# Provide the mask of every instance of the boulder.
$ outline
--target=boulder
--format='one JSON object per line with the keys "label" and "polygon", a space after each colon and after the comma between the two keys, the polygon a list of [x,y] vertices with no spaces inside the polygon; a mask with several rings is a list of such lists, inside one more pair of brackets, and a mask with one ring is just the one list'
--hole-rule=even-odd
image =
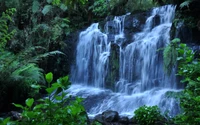
{"label": "boulder", "polygon": [[95,116],[94,121],[96,121],[102,124],[106,123],[105,122],[103,119],[102,114],[99,114]]}
{"label": "boulder", "polygon": [[102,113],[102,119],[106,122],[117,122],[119,120],[119,116],[118,112],[110,110],[108,110]]}
{"label": "boulder", "polygon": [[124,116],[123,116],[119,118],[119,123],[121,123],[125,125],[128,125],[129,123],[129,118]]}

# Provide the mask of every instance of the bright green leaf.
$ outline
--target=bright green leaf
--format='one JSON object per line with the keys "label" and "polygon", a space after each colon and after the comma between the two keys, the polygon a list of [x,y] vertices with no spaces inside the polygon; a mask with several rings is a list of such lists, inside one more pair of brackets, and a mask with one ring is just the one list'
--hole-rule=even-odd
{"label": "bright green leaf", "polygon": [[50,94],[58,88],[56,87],[49,87],[51,88],[47,88],[46,90],[48,93],[49,94]]}
{"label": "bright green leaf", "polygon": [[36,105],[33,109],[34,110],[40,109],[44,107],[44,105],[42,104],[38,104],[40,105]]}
{"label": "bright green leaf", "polygon": [[53,78],[53,74],[51,72],[45,75],[45,77],[46,81],[50,84],[52,82]]}
{"label": "bright green leaf", "polygon": [[14,106],[22,109],[25,108],[21,105],[19,104],[12,103]]}
{"label": "bright green leaf", "polygon": [[32,84],[31,87],[32,88],[36,89],[40,89],[42,87],[39,85]]}
{"label": "bright green leaf", "polygon": [[26,105],[30,108],[33,104],[34,103],[34,99],[32,98],[28,98],[26,101]]}

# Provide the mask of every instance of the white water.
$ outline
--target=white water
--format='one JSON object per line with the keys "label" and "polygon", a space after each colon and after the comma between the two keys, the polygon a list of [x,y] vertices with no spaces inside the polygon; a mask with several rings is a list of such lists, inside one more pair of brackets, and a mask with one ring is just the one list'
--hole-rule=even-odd
{"label": "white water", "polygon": [[[146,21],[143,31],[134,35],[133,37],[133,41],[125,47],[121,47],[124,37],[124,22],[126,15],[114,18],[113,22],[114,30],[114,43],[117,43],[120,48],[120,58],[119,81],[115,82],[115,90],[109,90],[105,88],[105,81],[109,67],[109,58],[111,50],[111,41],[108,41],[108,36],[110,33],[107,22],[105,26],[105,33],[102,33],[98,28],[98,23],[93,24],[86,30],[80,33],[78,45],[77,44],[76,64],[72,70],[72,81],[73,85],[66,91],[72,95],[82,96],[85,100],[85,106],[88,113],[93,116],[109,109],[117,111],[122,115],[132,116],[137,108],[144,105],[152,106],[157,105],[161,108],[162,112],[169,111],[170,115],[175,115],[178,111],[178,104],[175,99],[166,97],[165,93],[169,91],[179,91],[176,82],[175,73],[172,73],[170,77],[166,75],[163,70],[163,65],[162,52],[158,50],[170,42],[169,37],[170,28],[174,17],[175,7],[171,5],[165,6],[153,9],[150,17]],[[160,20],[160,24],[155,27],[153,23],[155,15],[159,15]]]}

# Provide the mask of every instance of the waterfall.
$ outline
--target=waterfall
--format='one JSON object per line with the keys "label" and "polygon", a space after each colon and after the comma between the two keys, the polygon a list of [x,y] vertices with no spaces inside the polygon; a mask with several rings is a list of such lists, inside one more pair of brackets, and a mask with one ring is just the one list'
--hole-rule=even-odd
{"label": "waterfall", "polygon": [[96,24],[92,24],[87,30],[80,33],[78,46],[77,47],[76,66],[76,71],[72,74],[73,76],[73,83],[79,83],[88,85],[92,85],[96,87],[104,87],[104,82],[108,66],[108,59],[110,51],[110,45],[111,43],[107,41],[107,35],[101,32],[98,28],[98,23],[94,23]]}
{"label": "waterfall", "polygon": [[[122,115],[132,116],[135,110],[141,106],[146,105],[150,106],[157,105],[161,108],[162,112],[168,111],[172,116],[179,112],[179,103],[173,98],[169,98],[166,96],[166,92],[173,91],[180,91],[176,82],[175,71],[169,76],[164,73],[163,66],[163,61],[162,52],[158,49],[165,47],[169,42],[169,34],[175,12],[175,6],[169,5],[164,6],[153,9],[150,15],[147,19],[144,27],[142,31],[133,35],[131,42],[125,46],[123,45],[125,37],[124,28],[126,15],[115,17],[114,20],[105,24],[105,32],[101,32],[98,27],[98,23],[93,24],[84,31],[80,33],[77,48],[76,59],[76,63],[72,70],[72,76],[71,80],[73,84],[67,91],[69,94],[79,96],[85,98],[84,104],[87,111],[91,116],[98,114],[106,110],[113,110],[117,111]],[[112,50],[111,48],[111,44],[117,44],[119,47],[119,80],[114,83],[114,88],[110,89],[106,88],[106,77],[110,71],[109,70],[110,62],[109,58]],[[157,18],[158,24],[155,23],[155,18]],[[114,39],[108,39],[111,35]],[[112,25],[112,29],[108,27]]]}

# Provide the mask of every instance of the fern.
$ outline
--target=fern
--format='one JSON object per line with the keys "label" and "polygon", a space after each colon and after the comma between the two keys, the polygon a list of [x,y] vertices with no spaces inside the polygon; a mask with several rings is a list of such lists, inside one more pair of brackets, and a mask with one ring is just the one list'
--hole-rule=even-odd
{"label": "fern", "polygon": [[181,9],[185,7],[189,8],[189,4],[194,0],[186,0],[188,1],[184,1],[184,2],[180,4],[180,7]]}
{"label": "fern", "polygon": [[14,30],[13,29],[10,33],[8,30],[9,30],[8,25],[8,23],[6,22],[11,21],[12,23],[12,19],[11,17],[16,11],[17,10],[13,8],[11,9],[6,10],[6,12],[3,12],[1,17],[0,18],[0,51],[3,51],[7,42],[8,41],[12,38],[16,31]]}
{"label": "fern", "polygon": [[43,70],[37,67],[36,64],[32,63],[30,63],[25,65],[24,65],[20,67],[14,71],[12,73],[10,77],[12,77],[10,78],[14,80],[13,81],[17,80],[28,82],[31,84],[32,82],[43,83],[44,83],[44,79],[43,74],[42,75]]}
{"label": "fern", "polygon": [[173,67],[176,65],[178,54],[176,50],[177,46],[177,43],[180,42],[180,39],[177,38],[173,40],[172,41],[168,46],[166,46],[163,52],[164,67],[164,68],[168,75],[169,74],[170,74]]}

